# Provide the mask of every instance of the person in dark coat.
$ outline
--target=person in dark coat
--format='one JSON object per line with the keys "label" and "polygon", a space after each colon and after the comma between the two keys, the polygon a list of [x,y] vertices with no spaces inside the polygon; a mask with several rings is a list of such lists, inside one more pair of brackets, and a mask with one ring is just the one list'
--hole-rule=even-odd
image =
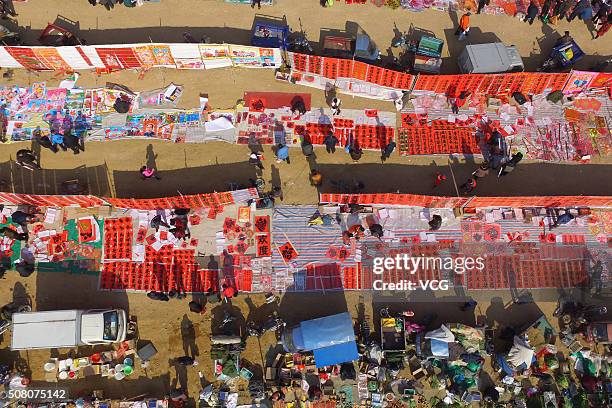
{"label": "person in dark coat", "polygon": [[390,141],[385,147],[382,152],[381,158],[381,162],[385,162],[391,155],[396,147],[396,143],[394,141]]}
{"label": "person in dark coat", "polygon": [[543,20],[545,20],[550,12],[552,0],[545,0],[544,5],[543,3],[542,9],[540,13],[540,18]]}
{"label": "person in dark coat", "polygon": [[323,143],[324,143],[326,147],[326,151],[329,153],[335,153],[336,146],[338,142],[338,140],[331,131],[325,138]]}
{"label": "person in dark coat", "polygon": [[570,22],[575,18],[584,12],[584,10],[588,7],[590,7],[590,4],[589,0],[580,0],[576,5],[573,10],[571,14],[570,14],[567,19],[569,23]]}
{"label": "person in dark coat", "polygon": [[14,223],[21,225],[25,227],[28,223],[36,219],[36,216],[24,212],[19,210],[17,210],[11,214],[11,218]]}
{"label": "person in dark coat", "polygon": [[485,6],[490,4],[490,0],[479,0],[478,3],[477,15],[481,13],[481,11]]}
{"label": "person in dark coat", "polygon": [[362,156],[363,151],[362,150],[359,146],[354,146],[349,147],[349,154],[352,159],[354,162],[358,162]]}
{"label": "person in dark coat", "polygon": [[557,16],[560,19],[565,18],[569,10],[571,5],[570,0],[559,0],[555,6],[553,12],[553,16]]}
{"label": "person in dark coat", "polygon": [[442,225],[442,218],[441,216],[436,214],[437,215],[433,215],[431,220],[428,222],[431,231],[435,231],[440,229]]}
{"label": "person in dark coat", "polygon": [[531,2],[527,10],[526,16],[525,17],[523,21],[525,22],[529,22],[530,25],[532,25],[539,12],[537,5],[533,2]]}
{"label": "person in dark coat", "polygon": [[80,138],[70,133],[71,134],[66,134],[64,137],[64,145],[68,148],[72,150],[74,154],[79,154],[82,149],[81,146],[80,142]]}
{"label": "person in dark coat", "polygon": [[4,228],[0,228],[0,234],[1,234],[10,239],[22,241],[27,241],[28,239],[28,233],[20,233],[12,229],[7,227],[2,227]]}
{"label": "person in dark coat", "polygon": [[198,362],[193,358],[189,356],[181,356],[176,359],[177,363],[184,366],[193,366],[198,365]]}

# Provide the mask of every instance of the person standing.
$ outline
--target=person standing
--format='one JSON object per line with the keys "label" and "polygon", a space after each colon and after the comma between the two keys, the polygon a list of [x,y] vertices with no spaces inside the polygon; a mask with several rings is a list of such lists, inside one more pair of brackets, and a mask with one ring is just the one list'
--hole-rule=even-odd
{"label": "person standing", "polygon": [[396,146],[396,144],[392,139],[385,147],[382,152],[381,158],[381,162],[383,162],[383,163],[390,157],[394,150]]}
{"label": "person standing", "polygon": [[252,151],[249,156],[249,163],[254,165],[263,171],[264,167],[262,161],[261,162],[262,158],[263,157],[261,153],[255,152]]}
{"label": "person standing", "polygon": [[161,177],[158,176],[156,170],[153,168],[149,168],[146,166],[142,166],[140,169],[140,173],[143,180],[154,178],[161,181]]}
{"label": "person standing", "polygon": [[601,37],[606,34],[612,24],[612,13],[608,13],[607,19],[601,26],[598,30],[594,39],[597,39]]}
{"label": "person standing", "polygon": [[461,17],[459,22],[459,26],[455,34],[459,36],[459,41],[461,41],[467,36],[470,29],[470,18],[471,14],[469,11],[464,14]]}
{"label": "person standing", "polygon": [[469,178],[465,183],[460,186],[462,193],[462,194],[466,195],[472,192],[475,188],[477,183],[475,178]]}
{"label": "person standing", "polygon": [[590,3],[589,0],[580,0],[576,5],[573,10],[571,14],[568,16],[567,21],[570,22],[576,17],[580,15],[584,12],[587,7],[590,7]]}
{"label": "person standing", "polygon": [[254,8],[256,4],[258,7],[258,9],[261,9],[261,0],[251,0],[251,8]]}
{"label": "person standing", "polygon": [[11,218],[13,222],[20,225],[25,228],[27,227],[27,224],[36,220],[36,216],[19,210],[17,210],[11,214]]}
{"label": "person standing", "polygon": [[562,19],[566,17],[567,13],[568,12],[571,5],[570,0],[559,0],[555,6],[553,12],[553,16],[559,18],[557,19]]}
{"label": "person standing", "polygon": [[477,14],[480,14],[482,10],[485,6],[490,4],[490,0],[479,0],[478,3],[478,7]]}
{"label": "person standing", "polygon": [[58,145],[59,146],[66,152],[67,148],[64,143],[64,136],[60,133],[53,133],[51,137],[51,141],[56,150]]}
{"label": "person standing", "polygon": [[440,185],[447,179],[446,176],[440,173],[436,173],[435,179],[434,182],[434,188],[439,186]]}
{"label": "person standing", "polygon": [[508,174],[514,170],[518,163],[522,160],[523,156],[523,154],[519,152],[515,154],[511,157],[511,158],[507,163],[503,165],[500,171],[499,176],[504,176]]}
{"label": "person standing", "polygon": [[319,187],[322,185],[322,177],[321,173],[314,169],[313,169],[310,174],[310,180],[312,186]]}
{"label": "person standing", "polygon": [[354,163],[357,163],[360,159],[362,156],[363,151],[362,150],[359,146],[350,146],[349,149],[349,154]]}
{"label": "person standing", "polygon": [[198,363],[193,357],[187,356],[181,356],[176,359],[176,361],[179,365],[186,366],[194,366],[198,365]]}
{"label": "person standing", "polygon": [[277,149],[276,154],[277,158],[276,162],[279,163],[286,160],[287,164],[290,164],[289,154],[289,150],[287,145],[282,143],[277,145]]}
{"label": "person standing", "polygon": [[340,107],[341,105],[341,101],[339,98],[335,97],[334,97],[331,102],[331,108],[333,117],[334,116],[340,115],[341,111]]}
{"label": "person standing", "polygon": [[539,12],[537,5],[532,1],[529,6],[525,17],[523,21],[525,22],[529,22],[530,25],[532,25]]}
{"label": "person standing", "polygon": [[545,0],[541,10],[540,15],[541,20],[545,23],[547,23],[550,17],[549,16],[549,12],[550,14],[552,0]]}
{"label": "person standing", "polygon": [[487,176],[489,172],[489,163],[486,161],[481,164],[477,170],[472,173],[472,174],[476,179],[478,178],[482,178]]}
{"label": "person standing", "polygon": [[337,142],[338,144],[338,139],[334,136],[333,132],[330,131],[323,141],[326,147],[326,151],[331,154],[335,153]]}

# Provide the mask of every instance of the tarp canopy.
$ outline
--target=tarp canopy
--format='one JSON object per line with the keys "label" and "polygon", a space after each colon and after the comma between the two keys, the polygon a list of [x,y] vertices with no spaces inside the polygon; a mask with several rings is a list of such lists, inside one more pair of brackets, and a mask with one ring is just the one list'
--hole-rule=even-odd
{"label": "tarp canopy", "polygon": [[328,347],[314,350],[314,356],[316,367],[318,368],[331,365],[339,364],[356,360],[359,358],[359,357],[355,340],[348,342]]}
{"label": "tarp canopy", "polygon": [[302,322],[300,325],[306,351],[312,351],[350,342],[355,342],[355,337],[351,315],[347,312],[334,315]]}

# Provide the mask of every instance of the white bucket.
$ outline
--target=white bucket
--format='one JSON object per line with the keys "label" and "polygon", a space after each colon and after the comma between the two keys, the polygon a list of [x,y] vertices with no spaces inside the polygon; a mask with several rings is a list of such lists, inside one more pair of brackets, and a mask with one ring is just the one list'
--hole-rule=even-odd
{"label": "white bucket", "polygon": [[56,368],[56,364],[53,362],[48,362],[44,364],[44,370],[47,372],[51,372],[55,370]]}
{"label": "white bucket", "polygon": [[121,371],[117,372],[116,371],[114,378],[117,380],[121,380],[125,378],[125,374]]}
{"label": "white bucket", "polygon": [[66,380],[68,377],[68,372],[64,371],[61,371],[58,376],[59,379],[62,380]]}
{"label": "white bucket", "polygon": [[124,367],[124,365],[122,364],[117,364],[115,367],[115,371],[118,372],[122,372]]}

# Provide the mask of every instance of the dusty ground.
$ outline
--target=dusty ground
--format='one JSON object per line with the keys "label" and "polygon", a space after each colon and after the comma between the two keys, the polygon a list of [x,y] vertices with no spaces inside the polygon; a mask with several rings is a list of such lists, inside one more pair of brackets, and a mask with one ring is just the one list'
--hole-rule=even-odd
{"label": "dusty ground", "polygon": [[[263,322],[276,307],[265,305],[261,295],[241,295],[230,305],[209,307],[209,311],[204,315],[190,313],[186,304],[191,298],[163,303],[151,301],[142,294],[96,292],[97,277],[40,272],[28,278],[15,279],[16,275],[11,273],[0,288],[1,302],[13,301],[22,302],[30,298],[37,310],[68,308],[91,308],[122,307],[137,318],[139,338],[142,343],[152,341],[159,352],[145,372],[137,366],[135,374],[130,380],[121,382],[93,377],[72,382],[64,382],[61,386],[69,386],[73,395],[84,395],[94,389],[103,389],[107,396],[116,398],[125,397],[129,398],[143,394],[160,396],[177,386],[188,388],[190,397],[197,397],[201,384],[212,380],[212,365],[208,356],[211,330],[218,332],[218,322],[222,319],[224,307],[237,318],[235,329],[244,332],[244,321]],[[556,304],[557,291],[538,291],[533,294],[538,303],[511,304],[509,291],[470,292],[479,303],[476,312],[460,312],[459,307],[466,298],[462,292],[415,293],[409,296],[399,293],[328,292],[324,295],[308,294],[287,294],[283,296],[277,309],[280,315],[291,325],[305,319],[323,316],[349,310],[357,319],[357,305],[362,301],[373,332],[379,330],[376,322],[380,307],[389,306],[394,311],[414,309],[417,320],[428,314],[434,313],[438,315],[434,325],[445,322],[461,322],[473,325],[476,316],[486,315],[488,324],[497,327],[520,327],[533,321],[543,312],[550,316]],[[10,340],[8,333],[3,335],[0,345],[0,361],[14,363],[32,375],[33,380],[40,385],[43,378],[42,366],[50,356],[66,357],[66,349],[59,354],[44,350],[17,353],[8,351]],[[259,342],[254,338],[248,338],[247,349],[241,356],[250,363],[256,375],[260,375],[262,361],[273,358],[274,338],[269,332]],[[192,352],[200,363],[197,367],[185,369],[174,365],[172,359]],[[609,302],[610,298],[588,298],[590,302]],[[198,370],[205,374],[202,381],[198,376]],[[86,354],[88,349],[80,349],[81,354]]]}

